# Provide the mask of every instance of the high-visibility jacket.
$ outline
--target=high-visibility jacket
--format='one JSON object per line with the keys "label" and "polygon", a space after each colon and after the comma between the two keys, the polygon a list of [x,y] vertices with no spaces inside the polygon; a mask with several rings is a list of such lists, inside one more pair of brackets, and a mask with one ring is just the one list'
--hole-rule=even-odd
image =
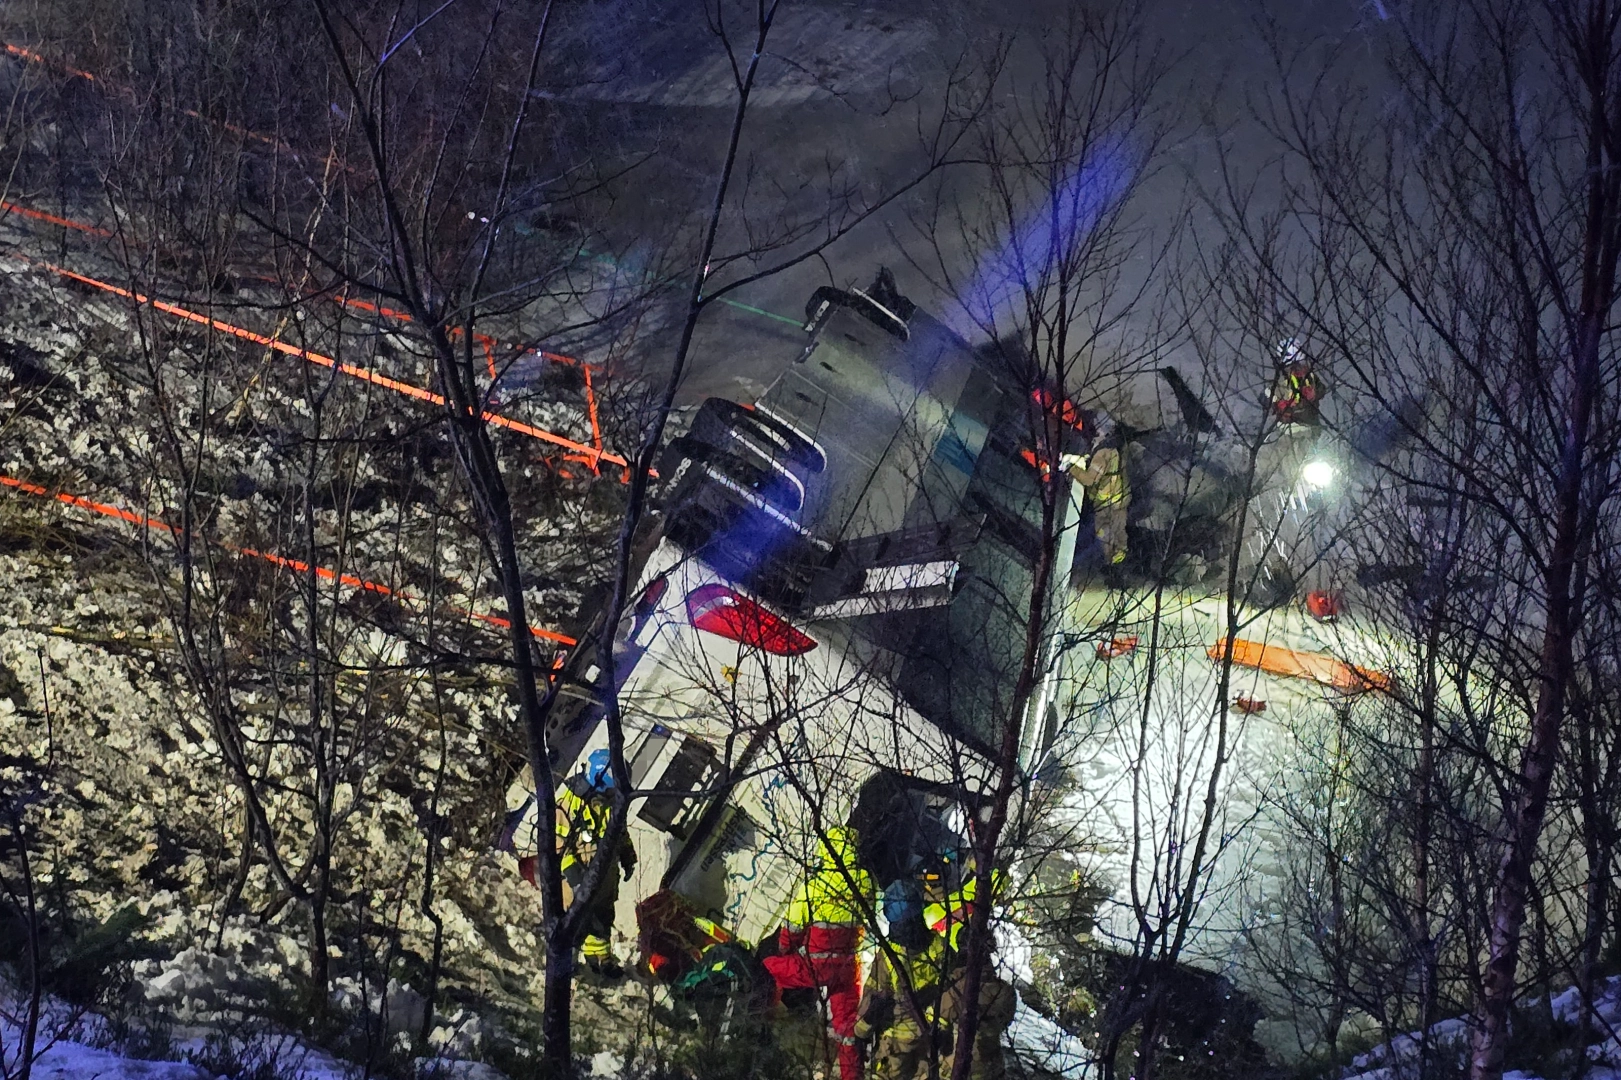
{"label": "high-visibility jacket", "polygon": [[887,1029],[901,1039],[919,1036],[933,1025],[937,1003],[941,994],[945,954],[943,939],[936,936],[923,949],[911,950],[892,945],[890,950],[880,949],[874,961],[863,991],[859,1019],[865,1030],[858,1026],[857,1035],[863,1037],[872,1032]]}
{"label": "high-visibility jacket", "polygon": [[1104,447],[1095,451],[1084,468],[1070,470],[1073,478],[1087,488],[1095,506],[1110,506],[1124,501],[1128,493],[1126,476],[1124,472],[1120,450],[1113,447]]}
{"label": "high-visibility jacket", "polygon": [[1101,472],[1100,478],[1090,490],[1096,506],[1109,506],[1123,501],[1127,494],[1125,474],[1122,467],[1121,456],[1118,450],[1106,447],[1097,451],[1094,455],[1093,466]]}
{"label": "high-visibility jacket", "polygon": [[[951,949],[958,950],[961,933],[974,913],[977,893],[978,876],[976,872],[968,876],[966,881],[957,889],[949,893],[940,901],[928,904],[924,909],[924,920],[934,932],[943,936]],[[991,869],[992,901],[1001,894],[1006,880],[1000,869]]]}
{"label": "high-visibility jacket", "polygon": [[819,862],[795,891],[790,901],[785,921],[788,927],[807,949],[813,959],[820,955],[855,953],[866,909],[874,892],[872,877],[856,863],[856,833],[848,828],[834,827],[819,842]]}
{"label": "high-visibility jacket", "polygon": [[1289,401],[1296,403],[1312,403],[1316,401],[1317,395],[1317,386],[1315,376],[1308,372],[1304,372],[1291,368],[1287,373],[1287,396]]}
{"label": "high-visibility jacket", "polygon": [[[561,871],[567,872],[574,866],[589,863],[606,831],[611,812],[608,800],[587,785],[582,776],[572,776],[557,789],[556,830]],[[636,863],[634,848],[627,835],[622,837],[617,857],[621,867],[628,869]]]}
{"label": "high-visibility jacket", "polygon": [[1275,413],[1282,422],[1309,422],[1316,417],[1321,390],[1316,376],[1309,365],[1296,362],[1289,364],[1283,368],[1277,381],[1273,405]]}

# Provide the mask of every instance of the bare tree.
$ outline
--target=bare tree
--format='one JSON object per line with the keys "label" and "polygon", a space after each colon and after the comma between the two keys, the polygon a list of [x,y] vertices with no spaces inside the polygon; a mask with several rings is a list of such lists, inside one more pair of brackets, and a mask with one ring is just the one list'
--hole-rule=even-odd
{"label": "bare tree", "polygon": [[[1149,371],[1174,332],[1156,304],[1176,229],[1156,232],[1143,219],[1141,193],[1153,182],[1175,123],[1164,92],[1171,59],[1149,32],[1143,7],[1073,7],[1060,32],[1040,44],[1041,62],[1028,82],[1010,73],[1006,107],[988,118],[980,133],[980,171],[965,177],[959,202],[940,201],[919,226],[933,255],[926,265],[942,294],[952,297],[974,330],[995,342],[995,358],[1026,397],[1050,406],[1032,410],[1024,440],[1034,467],[1045,478],[1024,514],[1037,540],[1028,591],[998,598],[1006,610],[996,623],[1017,638],[984,726],[994,770],[985,805],[969,821],[979,897],[992,896],[994,868],[1013,857],[1031,822],[1016,820],[1029,749],[1030,712],[1052,695],[1055,675],[1067,668],[1064,629],[1073,651],[1075,631],[1064,621],[1070,566],[1060,555],[1084,547],[1066,470],[1071,452],[1085,452],[1094,434],[1077,410],[1119,408],[1134,377]],[[991,951],[991,904],[979,903],[968,925],[964,950],[966,1013],[954,1034],[953,1078],[964,1080],[974,1055],[980,977]],[[1086,691],[1084,675],[1078,685],[1060,677],[1058,694],[1080,696]],[[1119,607],[1105,604],[1098,631],[1116,622]],[[961,241],[968,251],[965,261],[947,245]],[[1153,574],[1152,559],[1141,559],[1142,569]]]}
{"label": "bare tree", "polygon": [[[1287,156],[1282,174],[1298,260],[1264,260],[1280,295],[1288,297],[1342,383],[1384,404],[1393,420],[1419,441],[1415,468],[1393,470],[1393,479],[1416,491],[1452,488],[1474,526],[1504,539],[1493,582],[1471,604],[1489,597],[1514,621],[1505,628],[1536,658],[1525,698],[1495,697],[1484,723],[1511,736],[1510,768],[1491,833],[1500,861],[1491,874],[1488,958],[1482,973],[1470,1075],[1480,1080],[1501,1076],[1511,1008],[1519,990],[1522,941],[1534,900],[1537,861],[1577,675],[1577,646],[1593,597],[1592,552],[1602,547],[1615,458],[1608,361],[1621,214],[1607,162],[1615,152],[1617,11],[1605,2],[1478,3],[1429,12],[1397,7],[1367,33],[1383,65],[1348,95],[1341,80],[1352,78],[1350,54],[1329,54],[1313,77],[1279,46],[1284,87],[1268,120]],[[1416,380],[1440,387],[1435,422],[1417,429],[1397,387]]]}
{"label": "bare tree", "polygon": [[26,996],[19,1016],[9,1018],[17,1026],[18,1044],[10,1055],[0,1051],[0,1071],[9,1080],[28,1080],[37,1057],[44,986],[45,933],[33,862],[37,840],[29,821],[31,805],[43,801],[45,795],[36,763],[23,758],[0,761],[0,815],[4,815],[4,867],[0,869],[0,890],[20,931]]}
{"label": "bare tree", "polygon": [[[532,179],[537,125],[554,125],[556,117],[542,116],[537,91],[558,14],[548,5],[532,15],[493,4],[476,28],[462,16],[417,21],[402,10],[381,39],[322,3],[315,6],[353,119],[343,159],[359,178],[334,219],[336,247],[323,236],[305,238],[276,219],[263,222],[288,241],[304,243],[333,279],[369,289],[410,316],[409,329],[430,360],[459,470],[475,511],[475,527],[499,586],[511,626],[508,652],[540,807],[554,806],[552,699],[528,627],[525,557],[520,549],[502,453],[487,417],[491,389],[476,342],[489,319],[520,311],[548,292],[568,299],[561,266],[511,249],[511,222],[528,207],[567,196]],[[828,178],[835,201],[798,220],[771,206],[763,229],[733,180],[746,155],[744,123],[779,3],[707,7],[707,24],[728,65],[735,105],[721,159],[711,174],[713,199],[667,261],[675,302],[671,361],[631,437],[635,452],[617,460],[627,481],[599,640],[585,642],[577,654],[594,656],[600,666],[613,775],[627,778],[610,636],[627,604],[630,569],[653,466],[700,317],[718,299],[742,285],[815,256],[907,187],[906,181],[873,193],[846,179],[836,165]],[[586,916],[637,793],[623,782],[597,855],[564,908],[559,853],[542,843],[538,872],[546,943],[544,1057],[560,1075],[569,1067],[569,1006],[575,954]],[[458,89],[432,103],[439,119],[423,144],[413,145],[403,118],[419,104],[408,84],[390,75],[405,60],[400,48],[451,39],[461,42],[462,63],[442,68]],[[948,92],[946,110],[933,127],[925,125],[922,176],[947,162],[961,129],[956,95]],[[524,52],[512,55],[510,24],[523,27]],[[521,85],[508,84],[501,72],[525,71]],[[724,246],[733,234],[743,239],[734,253]],[[613,315],[625,310],[624,301],[608,305]]]}

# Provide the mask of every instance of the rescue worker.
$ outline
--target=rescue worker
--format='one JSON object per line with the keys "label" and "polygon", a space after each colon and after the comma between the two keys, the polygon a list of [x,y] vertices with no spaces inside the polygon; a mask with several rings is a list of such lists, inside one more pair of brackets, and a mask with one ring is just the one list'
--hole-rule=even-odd
{"label": "rescue worker", "polygon": [[928,933],[919,916],[915,917],[917,933],[897,933],[898,927],[892,923],[889,948],[879,950],[863,989],[855,1036],[864,1043],[877,1035],[872,1057],[871,1076],[885,1080],[923,1080],[927,1077],[936,1023],[936,1008],[941,991],[942,967],[945,956],[944,939]]}
{"label": "rescue worker", "polygon": [[1104,553],[1106,564],[1117,565],[1125,561],[1127,550],[1126,527],[1130,496],[1123,460],[1121,441],[1112,424],[1105,420],[1100,422],[1099,431],[1089,459],[1078,455],[1065,455],[1064,463],[1071,478],[1085,488],[1092,506],[1095,533]]}
{"label": "rescue worker", "polygon": [[855,1032],[859,1002],[857,951],[861,940],[865,908],[875,889],[870,875],[857,864],[857,833],[848,827],[832,827],[818,843],[818,860],[794,895],[777,939],[778,954],[762,960],[777,986],[777,1001],[782,990],[815,988],[824,991],[842,1080],[861,1080],[861,1055]]}
{"label": "rescue worker", "polygon": [[[923,915],[925,923],[935,934],[940,935],[953,952],[959,951],[963,944],[963,935],[975,909],[978,883],[978,876],[971,861],[964,867],[961,885],[924,906]],[[1002,871],[992,868],[991,877],[993,900],[1002,890],[1004,883]]]}
{"label": "rescue worker", "polygon": [[1273,397],[1273,409],[1279,423],[1315,426],[1320,423],[1320,407],[1321,389],[1312,364],[1300,354],[1293,345],[1287,347],[1288,356],[1279,364]]}
{"label": "rescue worker", "polygon": [[[557,790],[556,833],[563,877],[565,906],[570,904],[606,830],[611,811],[610,793],[614,787],[608,749],[592,751],[583,770],[569,777]],[[584,919],[585,936],[581,950],[590,971],[609,980],[623,977],[623,968],[612,955],[611,935],[620,879],[610,871],[604,873]],[[630,879],[638,858],[627,832],[622,835],[616,857],[625,881]]]}
{"label": "rescue worker", "polygon": [[[1013,987],[998,976],[988,961],[982,966],[978,996],[978,1013],[972,1048],[972,1060],[968,1076],[973,1080],[1002,1080],[1007,1075],[1002,1046],[1003,1035],[1014,1018],[1017,998]],[[968,968],[964,966],[942,993],[938,1010],[940,1019],[946,1027],[946,1042],[940,1068],[941,1076],[950,1075],[955,1051],[956,1025],[962,1021],[965,1010]]]}

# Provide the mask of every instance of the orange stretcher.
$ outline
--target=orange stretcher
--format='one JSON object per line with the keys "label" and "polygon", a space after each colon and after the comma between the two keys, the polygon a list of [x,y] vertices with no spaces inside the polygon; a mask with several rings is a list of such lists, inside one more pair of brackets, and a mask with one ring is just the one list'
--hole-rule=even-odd
{"label": "orange stretcher", "polygon": [[[1299,651],[1244,639],[1233,639],[1231,643],[1232,663],[1276,675],[1309,679],[1347,693],[1357,693],[1373,690],[1388,692],[1394,686],[1390,674],[1346,663],[1326,654]],[[1223,638],[1209,649],[1207,655],[1219,663],[1227,656],[1228,638]]]}

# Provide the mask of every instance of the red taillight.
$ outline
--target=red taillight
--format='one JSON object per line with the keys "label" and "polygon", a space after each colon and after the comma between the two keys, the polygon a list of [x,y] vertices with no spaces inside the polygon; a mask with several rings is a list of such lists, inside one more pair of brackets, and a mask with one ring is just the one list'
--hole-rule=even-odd
{"label": "red taillight", "polygon": [[817,643],[785,620],[751,600],[722,585],[710,583],[691,592],[686,601],[689,620],[695,628],[760,649],[772,655],[801,655],[815,648]]}

